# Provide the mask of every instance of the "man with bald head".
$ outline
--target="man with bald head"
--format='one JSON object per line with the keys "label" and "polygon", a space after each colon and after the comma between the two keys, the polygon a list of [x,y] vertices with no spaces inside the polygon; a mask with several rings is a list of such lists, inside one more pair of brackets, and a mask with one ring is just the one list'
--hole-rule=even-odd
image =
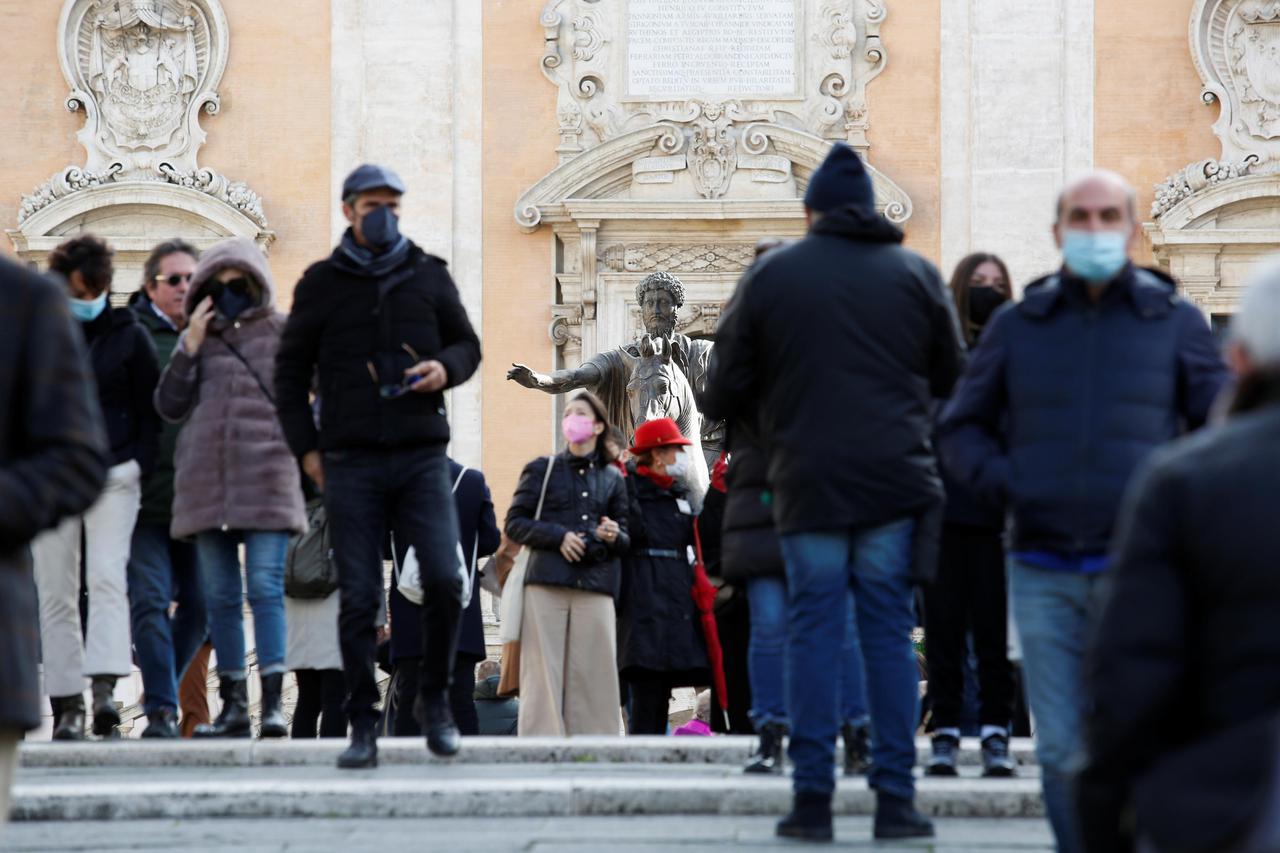
{"label": "man with bald head", "polygon": [[1060,271],[1027,286],[1023,302],[1004,306],[993,316],[941,421],[939,439],[944,465],[982,494],[1009,507],[1012,518],[1009,569],[1012,608],[1022,643],[1027,694],[1037,725],[1037,746],[1047,811],[1061,851],[1081,850],[1072,801],[1073,778],[1082,760],[1082,661],[1088,625],[1099,609],[1113,527],[1123,493],[1134,470],[1158,446],[1205,421],[1227,373],[1204,316],[1176,294],[1175,282],[1160,272],[1136,267],[1129,258],[1139,235],[1134,192],[1120,175],[1095,171],[1071,183],[1059,197],[1053,233],[1064,259]]}

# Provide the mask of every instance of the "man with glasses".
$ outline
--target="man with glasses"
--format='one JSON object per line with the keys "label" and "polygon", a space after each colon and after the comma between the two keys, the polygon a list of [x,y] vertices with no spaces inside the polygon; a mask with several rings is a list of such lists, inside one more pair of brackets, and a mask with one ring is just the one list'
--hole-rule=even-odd
{"label": "man with glasses", "polygon": [[[423,643],[418,712],[430,751],[443,756],[457,754],[461,740],[449,707],[448,694],[466,580],[457,557],[458,534],[446,449],[450,434],[443,392],[466,381],[480,364],[480,346],[444,261],[426,253],[399,232],[399,202],[406,188],[397,174],[380,166],[362,165],[347,177],[342,189],[343,212],[350,225],[331,256],[308,269],[298,285],[277,359],[276,386],[279,412],[289,444],[308,475],[324,493],[330,534],[340,578],[340,637],[352,730],[351,747],[339,757],[338,767],[365,768],[377,765],[376,735],[378,691],[374,671],[378,611],[385,594],[382,570],[383,543],[389,528],[416,550],[423,584]],[[309,397],[317,370],[318,427]]]}
{"label": "man with glasses", "polygon": [[[179,738],[177,711],[179,705],[178,682],[203,645],[207,633],[206,610],[194,543],[170,538],[175,472],[174,461],[180,425],[163,422],[155,465],[143,481],[140,511],[132,538],[128,574],[132,637],[143,682],[148,723],[143,738]],[[156,245],[145,263],[142,288],[131,297],[130,306],[140,324],[149,332],[157,352],[161,373],[167,366],[187,320],[182,309],[200,252],[187,242],[175,239]],[[196,667],[207,672],[208,653]],[[170,616],[170,604],[176,599],[178,607]],[[207,700],[202,714],[207,724]]]}

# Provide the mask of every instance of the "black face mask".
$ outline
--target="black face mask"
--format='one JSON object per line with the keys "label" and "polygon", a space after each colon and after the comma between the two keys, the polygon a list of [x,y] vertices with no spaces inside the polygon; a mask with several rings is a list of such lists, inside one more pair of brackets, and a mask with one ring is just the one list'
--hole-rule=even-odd
{"label": "black face mask", "polygon": [[1002,292],[993,287],[985,286],[970,286],[968,294],[969,322],[978,328],[982,328],[987,322],[998,307],[1008,301],[1008,297]]}

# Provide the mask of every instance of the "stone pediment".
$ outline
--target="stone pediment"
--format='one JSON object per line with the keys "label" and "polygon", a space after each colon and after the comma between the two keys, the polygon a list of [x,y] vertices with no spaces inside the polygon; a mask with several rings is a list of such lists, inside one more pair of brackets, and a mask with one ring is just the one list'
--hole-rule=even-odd
{"label": "stone pediment", "polygon": [[[758,123],[745,126],[735,154],[731,179],[762,185],[765,190],[710,198],[699,190],[695,174],[706,166],[683,126],[665,122],[625,133],[567,160],[527,191],[517,202],[515,214],[518,225],[531,232],[547,221],[564,221],[597,212],[596,218],[707,218],[740,217],[754,209],[772,216],[781,214],[802,215],[796,199],[802,197],[812,173],[824,159],[833,143],[806,132],[776,125]],[[912,213],[912,200],[897,184],[873,167],[868,165],[876,190],[878,208],[891,222],[904,223]]]}

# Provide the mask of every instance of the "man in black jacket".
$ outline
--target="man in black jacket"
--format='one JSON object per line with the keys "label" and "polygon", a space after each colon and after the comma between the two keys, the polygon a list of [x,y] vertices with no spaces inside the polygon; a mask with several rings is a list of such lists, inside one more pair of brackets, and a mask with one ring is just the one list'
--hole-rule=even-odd
{"label": "man in black jacket", "polygon": [[787,569],[790,616],[788,711],[793,726],[789,753],[795,765],[795,809],[778,827],[779,835],[820,840],[832,838],[831,799],[834,783],[834,743],[839,729],[837,660],[845,644],[847,589],[853,589],[875,739],[870,783],[877,791],[876,837],[932,836],[932,824],[914,810],[915,731],[918,709],[918,675],[909,635],[915,623],[912,586],[919,520],[937,510],[944,495],[931,446],[930,401],[949,394],[964,361],[953,305],[934,265],[902,247],[903,233],[876,212],[873,183],[857,154],[838,144],[811,180],[804,202],[812,225],[806,239],[766,255],[746,274],[721,322],[704,401],[706,416],[731,420],[759,411],[762,442],[770,449],[768,476]]}
{"label": "man in black jacket", "polygon": [[1112,588],[1087,662],[1087,765],[1080,778],[1078,810],[1087,851],[1133,849],[1134,829],[1157,849],[1255,851],[1280,849],[1280,637],[1275,625],[1280,606],[1280,440],[1280,266],[1274,260],[1257,273],[1234,320],[1229,355],[1239,380],[1226,423],[1158,452],[1128,493],[1112,552]]}
{"label": "man in black jacket", "polygon": [[1081,759],[1082,663],[1087,624],[1100,605],[1111,533],[1122,494],[1134,470],[1155,447],[1176,437],[1183,427],[1203,424],[1225,377],[1225,368],[1202,313],[1175,294],[1173,282],[1159,273],[1135,268],[1128,256],[1140,233],[1132,189],[1116,174],[1096,171],[1072,183],[1061,195],[1054,233],[1064,257],[1063,270],[1028,287],[1022,302],[1000,308],[991,320],[938,427],[941,453],[952,474],[990,502],[1009,507],[1014,521],[1009,563],[1011,605],[1022,646],[1028,699],[1037,723],[1037,747],[1047,812],[1061,851],[1075,853],[1080,849],[1071,797],[1072,781]]}
{"label": "man in black jacket", "polygon": [[82,513],[96,500],[106,480],[109,450],[92,371],[87,359],[83,337],[70,318],[66,293],[61,287],[9,261],[0,258],[0,823],[7,817],[9,788],[16,764],[18,741],[24,732],[40,726],[38,606],[28,544],[38,533],[54,527],[61,519]]}
{"label": "man in black jacket", "polygon": [[[424,588],[421,708],[428,747],[438,755],[455,755],[461,741],[447,701],[465,582],[457,556],[458,524],[450,489],[446,448],[450,433],[443,392],[468,380],[480,362],[480,346],[444,261],[426,253],[398,232],[398,208],[405,186],[393,171],[365,164],[343,182],[344,213],[351,225],[330,258],[310,267],[299,282],[278,355],[276,382],[280,415],[289,444],[312,480],[322,489],[340,578],[340,634],[352,731],[352,746],[339,758],[339,767],[376,767],[377,686],[375,678],[376,618],[385,593],[382,571],[383,544],[389,527],[416,550]],[[319,424],[317,429],[309,396],[317,369]]]}

